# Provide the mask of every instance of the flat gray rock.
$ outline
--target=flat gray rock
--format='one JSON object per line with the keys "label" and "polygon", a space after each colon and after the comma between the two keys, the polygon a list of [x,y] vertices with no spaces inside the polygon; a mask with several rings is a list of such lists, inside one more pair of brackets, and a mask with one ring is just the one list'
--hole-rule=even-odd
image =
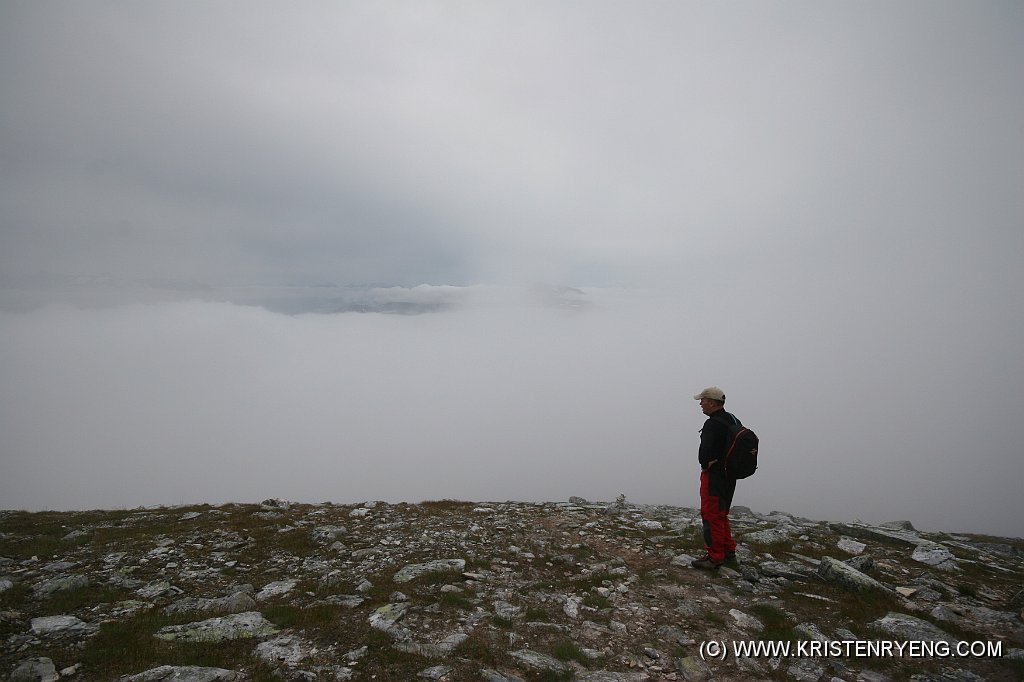
{"label": "flat gray rock", "polygon": [[231,682],[243,679],[237,672],[220,668],[192,666],[174,666],[167,665],[154,668],[138,674],[120,678],[122,682]]}
{"label": "flat gray rock", "polygon": [[953,645],[959,641],[933,624],[916,617],[896,612],[889,612],[886,616],[870,623],[870,625],[890,635],[904,640],[925,641],[943,641]]}
{"label": "flat gray rock", "polygon": [[36,598],[46,598],[56,592],[73,590],[83,588],[89,586],[89,580],[87,576],[81,575],[71,575],[56,578],[40,583],[33,588],[33,596]]}
{"label": "flat gray rock", "polygon": [[517,676],[510,673],[502,673],[492,669],[485,669],[480,671],[480,675],[484,682],[526,682],[523,678]]}
{"label": "flat gray rock", "polygon": [[295,580],[285,580],[281,581],[272,582],[264,586],[256,595],[255,600],[262,601],[285,595],[294,589],[298,582]]}
{"label": "flat gray rock", "polygon": [[952,571],[957,569],[956,558],[949,549],[937,543],[929,542],[923,542],[915,548],[911,558],[915,561],[929,565],[945,571]]}
{"label": "flat gray rock", "polygon": [[154,636],[167,641],[206,642],[218,642],[230,640],[255,638],[277,634],[278,630],[271,622],[266,620],[260,612],[246,612],[182,625],[168,626],[159,630]]}
{"label": "flat gray rock", "polygon": [[17,665],[8,678],[9,682],[57,682],[60,676],[57,672],[53,661],[49,658],[43,657],[26,659]]}
{"label": "flat gray rock", "polygon": [[524,667],[532,671],[544,673],[545,672],[565,673],[571,670],[569,666],[561,661],[549,655],[527,649],[512,651],[509,655]]}
{"label": "flat gray rock", "polygon": [[393,580],[399,583],[409,582],[422,575],[435,572],[450,572],[459,573],[465,570],[466,563],[464,559],[445,559],[441,560],[436,560],[424,563],[407,565],[400,570],[394,575]]}
{"label": "flat gray rock", "polygon": [[878,581],[848,565],[831,557],[825,556],[820,561],[817,573],[824,581],[837,583],[847,589],[854,591],[862,591],[877,590],[890,592],[889,588]]}
{"label": "flat gray rock", "polygon": [[31,619],[30,626],[33,633],[40,635],[69,634],[82,634],[97,630],[97,626],[91,625],[73,616],[64,615],[39,617]]}
{"label": "flat gray rock", "polygon": [[231,595],[217,599],[195,598],[187,598],[179,600],[164,608],[164,613],[169,614],[194,612],[202,614],[212,614],[221,613],[225,614],[238,613],[255,610],[257,606],[256,600],[244,592],[237,592]]}

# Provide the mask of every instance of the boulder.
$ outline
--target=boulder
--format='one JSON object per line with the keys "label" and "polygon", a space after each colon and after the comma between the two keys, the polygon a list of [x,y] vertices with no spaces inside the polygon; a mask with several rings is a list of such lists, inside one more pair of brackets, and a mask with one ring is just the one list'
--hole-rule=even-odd
{"label": "boulder", "polygon": [[338,540],[348,532],[346,528],[342,526],[329,525],[316,527],[312,532],[312,537],[313,541],[319,544],[329,544]]}
{"label": "boulder", "polygon": [[212,614],[221,613],[225,614],[238,613],[256,610],[257,602],[249,595],[240,591],[231,595],[217,599],[195,598],[187,598],[179,600],[164,608],[164,613],[168,615],[178,613],[195,612],[203,614]]}
{"label": "boulder", "polygon": [[42,657],[25,659],[13,670],[8,678],[9,682],[57,682],[60,677],[53,662],[50,658]]}
{"label": "boulder", "polygon": [[850,566],[831,557],[825,556],[820,561],[817,572],[820,577],[827,582],[832,582],[852,591],[861,591],[876,590],[891,593],[888,587]]}
{"label": "boulder", "polygon": [[911,558],[915,561],[929,565],[945,571],[952,571],[957,569],[956,559],[952,552],[945,547],[937,543],[929,542],[925,541],[916,546]]}

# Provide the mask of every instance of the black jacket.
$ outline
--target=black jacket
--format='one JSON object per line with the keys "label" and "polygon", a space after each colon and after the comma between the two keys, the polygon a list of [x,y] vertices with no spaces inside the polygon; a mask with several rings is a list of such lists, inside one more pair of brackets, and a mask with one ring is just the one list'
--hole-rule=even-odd
{"label": "black jacket", "polygon": [[707,469],[713,461],[712,471],[723,472],[728,436],[728,426],[739,422],[732,414],[723,409],[713,413],[707,419],[700,432],[700,445],[698,459],[702,469]]}

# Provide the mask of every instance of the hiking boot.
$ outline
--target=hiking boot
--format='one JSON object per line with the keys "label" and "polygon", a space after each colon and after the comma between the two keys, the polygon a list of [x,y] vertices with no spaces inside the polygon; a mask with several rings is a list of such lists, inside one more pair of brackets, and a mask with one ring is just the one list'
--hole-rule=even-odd
{"label": "hiking boot", "polygon": [[738,565],[739,561],[737,557],[736,552],[725,552],[725,563],[733,565]]}
{"label": "hiking boot", "polygon": [[711,559],[710,555],[706,554],[704,556],[691,562],[691,566],[694,568],[706,570],[718,570],[722,563],[723,562],[717,562]]}

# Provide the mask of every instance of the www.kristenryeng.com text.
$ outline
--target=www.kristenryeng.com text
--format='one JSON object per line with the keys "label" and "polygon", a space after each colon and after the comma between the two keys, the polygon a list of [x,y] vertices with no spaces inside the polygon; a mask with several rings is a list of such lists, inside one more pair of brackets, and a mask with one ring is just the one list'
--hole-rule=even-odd
{"label": "www.kristenryeng.com text", "polygon": [[914,640],[903,641],[891,640],[802,640],[798,641],[720,640],[707,640],[700,645],[700,655],[704,661],[723,660],[730,656],[740,658],[907,658],[914,659],[937,658],[997,658],[1002,656],[1003,649],[1001,641],[960,641],[954,642]]}

